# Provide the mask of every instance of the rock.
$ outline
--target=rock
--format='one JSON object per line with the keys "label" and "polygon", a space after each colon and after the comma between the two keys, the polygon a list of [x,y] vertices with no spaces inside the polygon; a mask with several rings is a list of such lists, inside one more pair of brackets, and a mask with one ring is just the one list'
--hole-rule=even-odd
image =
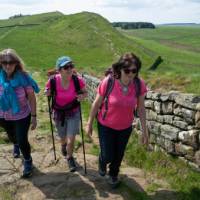
{"label": "rock", "polygon": [[161,104],[162,114],[173,114],[173,103],[171,102],[165,102]]}
{"label": "rock", "polygon": [[182,143],[185,144],[189,145],[196,149],[199,147],[199,138],[200,130],[190,130],[188,131],[183,131],[179,132],[178,137],[179,141],[180,139]]}
{"label": "rock", "polygon": [[148,100],[145,100],[145,107],[151,109],[155,108],[154,107],[153,105],[154,101],[150,100],[146,99]]}
{"label": "rock", "polygon": [[196,96],[193,94],[182,94],[178,95],[175,99],[175,102],[180,105],[186,108],[192,109],[195,110],[198,108],[198,104],[200,103],[200,96]]}
{"label": "rock", "polygon": [[200,128],[200,111],[197,111],[195,115],[195,126],[199,128]]}
{"label": "rock", "polygon": [[172,154],[175,152],[175,146],[174,142],[173,142],[170,140],[165,139],[164,146],[164,147],[167,152],[167,153]]}
{"label": "rock", "polygon": [[186,157],[184,158],[188,157],[186,155],[190,156],[191,157],[189,158],[194,157],[194,149],[190,146],[184,145],[180,143],[176,143],[175,146],[175,150],[177,154]]}
{"label": "rock", "polygon": [[181,130],[179,129],[169,125],[162,125],[160,128],[161,134],[162,136],[170,140],[176,141],[178,136],[178,132]]}
{"label": "rock", "polygon": [[154,109],[157,114],[160,114],[161,112],[161,102],[155,101],[154,104]]}
{"label": "rock", "polygon": [[162,125],[153,121],[148,121],[147,124],[148,129],[150,133],[158,135],[160,134],[160,126]]}
{"label": "rock", "polygon": [[200,150],[196,152],[195,155],[195,160],[196,164],[200,167]]}

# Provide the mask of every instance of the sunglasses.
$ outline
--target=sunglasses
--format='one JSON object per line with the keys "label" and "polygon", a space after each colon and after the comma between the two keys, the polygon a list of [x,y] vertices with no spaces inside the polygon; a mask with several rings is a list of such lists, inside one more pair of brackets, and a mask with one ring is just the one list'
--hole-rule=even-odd
{"label": "sunglasses", "polygon": [[1,61],[2,65],[11,65],[16,64],[16,61],[2,61],[2,63]]}
{"label": "sunglasses", "polygon": [[133,74],[137,73],[137,69],[136,68],[132,69],[129,69],[127,68],[122,70],[126,73],[124,74],[129,74],[131,71]]}
{"label": "sunglasses", "polygon": [[70,64],[71,65],[64,65],[61,69],[67,70],[70,69],[74,68],[74,66]]}

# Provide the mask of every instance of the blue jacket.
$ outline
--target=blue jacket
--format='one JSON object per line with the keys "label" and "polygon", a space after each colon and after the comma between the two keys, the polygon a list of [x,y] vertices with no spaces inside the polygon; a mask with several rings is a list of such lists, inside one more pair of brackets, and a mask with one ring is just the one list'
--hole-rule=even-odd
{"label": "blue jacket", "polygon": [[6,77],[6,72],[2,69],[0,69],[0,84],[2,87],[3,88],[3,92],[1,96],[0,97],[0,109],[4,110],[2,111],[8,111],[6,110],[12,109],[13,114],[18,113],[20,110],[19,103],[14,89],[21,86],[22,87],[32,86],[34,91],[35,91],[37,94],[40,90],[37,84],[32,78],[30,75],[23,72],[18,71],[16,72],[11,80],[7,80]]}

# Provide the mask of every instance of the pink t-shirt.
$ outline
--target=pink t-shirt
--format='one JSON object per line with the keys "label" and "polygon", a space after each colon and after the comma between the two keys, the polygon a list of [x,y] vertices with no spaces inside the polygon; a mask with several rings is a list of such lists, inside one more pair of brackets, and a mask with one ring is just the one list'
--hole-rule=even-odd
{"label": "pink t-shirt", "polygon": [[[56,103],[61,106],[63,106],[72,101],[76,98],[77,95],[74,84],[72,77],[70,80],[69,87],[66,89],[63,88],[61,82],[61,76],[60,74],[56,74],[55,76],[56,84]],[[78,79],[80,84],[80,89],[84,88],[85,87],[85,83],[83,79],[79,76],[78,75]],[[46,89],[50,89],[50,79],[49,79],[46,85]]]}
{"label": "pink t-shirt", "polygon": [[[115,80],[114,86],[113,89],[108,98],[108,110],[105,119],[102,119],[103,114],[105,110],[105,106],[104,103],[98,114],[98,121],[103,125],[111,128],[117,130],[122,130],[127,128],[130,127],[133,121],[134,117],[134,110],[137,104],[137,100],[135,86],[134,82],[131,83],[128,88],[128,92],[125,96],[122,91],[122,86],[119,81],[120,80]],[[105,94],[108,80],[107,76],[100,84],[97,90],[100,96],[104,96]],[[141,79],[140,78],[141,84],[141,91],[140,95],[142,96],[146,94],[147,90],[147,88],[143,80]]]}

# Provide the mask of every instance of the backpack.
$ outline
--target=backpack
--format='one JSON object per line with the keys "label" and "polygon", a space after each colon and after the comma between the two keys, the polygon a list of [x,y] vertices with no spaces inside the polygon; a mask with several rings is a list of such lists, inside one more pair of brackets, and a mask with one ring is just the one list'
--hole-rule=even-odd
{"label": "backpack", "polygon": [[[56,92],[57,94],[56,87],[56,82],[55,75],[50,78],[50,88],[51,88],[50,92],[50,96],[51,112],[50,110],[51,114],[53,109],[61,113],[62,117],[61,118],[62,125],[64,125],[65,114],[66,112],[70,112],[71,110],[80,106],[80,102],[76,99],[75,98],[72,102],[65,104],[67,105],[61,106],[56,103]],[[75,90],[77,94],[81,94],[79,79],[78,79],[77,75],[74,75],[73,73],[72,78],[75,88]]]}
{"label": "backpack", "polygon": [[[106,117],[108,109],[108,102],[109,96],[111,93],[113,89],[115,81],[115,78],[113,76],[112,70],[113,69],[109,68],[105,71],[105,76],[109,76],[106,88],[105,95],[104,95],[102,104],[100,108],[101,110],[103,103],[105,106],[105,110],[102,116],[103,121]],[[136,94],[137,98],[138,98],[140,94],[141,86],[140,80],[137,76],[134,80],[136,87]],[[138,117],[138,115],[137,108],[135,108],[134,112],[134,116]]]}
{"label": "backpack", "polygon": [[[114,77],[111,75],[107,75],[109,76],[106,89],[105,94],[103,98],[103,102],[102,104],[104,103],[105,105],[105,110],[103,114],[102,119],[104,120],[107,114],[108,108],[108,102],[109,96],[113,89],[115,81]],[[102,106],[101,104],[101,108],[100,108],[101,110]]]}

